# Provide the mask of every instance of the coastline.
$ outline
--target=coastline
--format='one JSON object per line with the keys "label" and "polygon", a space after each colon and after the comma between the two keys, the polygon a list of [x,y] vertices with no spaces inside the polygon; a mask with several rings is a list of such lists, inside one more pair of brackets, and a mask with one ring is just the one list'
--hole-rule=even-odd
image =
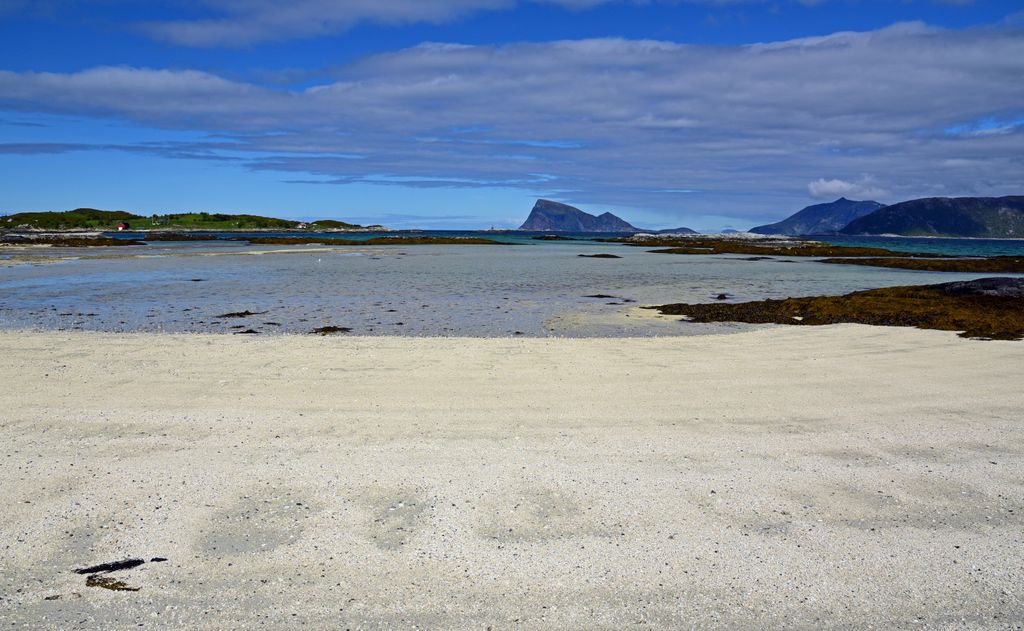
{"label": "coastline", "polygon": [[[1005,626],[1024,617],[1021,481],[1024,476],[1024,434],[1020,425],[1024,348],[1019,342],[974,342],[936,331],[843,325],[775,328],[720,336],[650,339],[576,339],[245,336],[0,332],[4,457],[1,528],[8,541],[0,574],[0,618],[41,628],[121,626],[155,622],[174,627],[271,626],[616,628],[641,622],[660,627],[817,626]],[[120,593],[86,586],[75,568],[133,557],[169,559],[112,575],[141,590]]]}

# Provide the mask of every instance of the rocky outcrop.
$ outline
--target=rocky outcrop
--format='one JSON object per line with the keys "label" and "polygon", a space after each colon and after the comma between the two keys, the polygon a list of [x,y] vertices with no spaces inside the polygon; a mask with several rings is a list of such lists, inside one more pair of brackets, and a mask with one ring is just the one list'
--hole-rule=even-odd
{"label": "rocky outcrop", "polygon": [[592,232],[639,232],[640,230],[613,214],[607,212],[597,216],[592,215],[569,205],[540,198],[535,204],[527,220],[520,226],[519,230],[581,233]]}

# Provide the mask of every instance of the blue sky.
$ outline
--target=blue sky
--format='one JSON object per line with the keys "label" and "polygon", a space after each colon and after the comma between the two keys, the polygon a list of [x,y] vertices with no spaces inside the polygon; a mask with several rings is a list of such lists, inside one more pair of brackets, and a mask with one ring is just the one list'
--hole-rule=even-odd
{"label": "blue sky", "polygon": [[891,202],[925,195],[1009,195],[1024,191],[1024,17],[1019,2],[906,0],[731,1],[497,0],[297,0],[286,4],[260,0],[0,0],[0,212],[94,206],[146,213],[193,210],[252,212],[298,218],[335,218],[426,228],[515,226],[524,218],[536,197],[556,198],[596,213],[610,210],[639,225],[651,227],[744,228],[780,218],[808,204],[843,196]]}

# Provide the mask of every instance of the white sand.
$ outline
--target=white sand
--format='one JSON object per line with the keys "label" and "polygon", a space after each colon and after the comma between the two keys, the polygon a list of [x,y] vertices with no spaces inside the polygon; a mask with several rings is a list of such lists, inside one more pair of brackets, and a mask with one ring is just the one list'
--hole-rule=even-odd
{"label": "white sand", "polygon": [[[462,339],[163,336],[0,332],[0,503],[0,622],[3,628],[236,628],[310,625],[315,628],[594,628],[765,627],[1002,628],[1024,621],[1024,343],[967,341],[948,333],[852,326],[787,327],[719,337],[625,340]],[[130,557],[170,559],[110,575],[142,589],[118,593],[85,585],[72,568]]]}

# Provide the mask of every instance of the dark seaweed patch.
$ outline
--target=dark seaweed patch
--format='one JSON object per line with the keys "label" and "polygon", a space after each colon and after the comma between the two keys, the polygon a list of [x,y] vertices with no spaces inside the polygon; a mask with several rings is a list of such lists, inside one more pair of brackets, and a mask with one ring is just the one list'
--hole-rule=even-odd
{"label": "dark seaweed patch", "polygon": [[126,559],[121,561],[109,562],[83,568],[75,569],[74,572],[78,574],[84,574],[107,573],[122,570],[131,569],[140,566],[146,562],[142,559]]}
{"label": "dark seaweed patch", "polygon": [[316,334],[324,336],[339,333],[347,333],[352,331],[352,328],[348,327],[330,326],[325,326],[313,330],[310,334]]}
{"label": "dark seaweed patch", "polygon": [[1024,278],[986,278],[979,280],[932,285],[895,287],[856,292],[840,296],[803,297],[730,304],[672,304],[654,307],[663,314],[684,316],[691,322],[725,322],[770,323],[793,325],[821,325],[843,323],[855,323],[885,326],[904,326],[962,332],[959,336],[980,339],[1018,340],[1024,338]]}
{"label": "dark seaweed patch", "polygon": [[121,580],[112,577],[101,575],[90,575],[86,580],[86,586],[91,587],[97,587],[114,591],[140,591],[140,587],[133,587]]}

